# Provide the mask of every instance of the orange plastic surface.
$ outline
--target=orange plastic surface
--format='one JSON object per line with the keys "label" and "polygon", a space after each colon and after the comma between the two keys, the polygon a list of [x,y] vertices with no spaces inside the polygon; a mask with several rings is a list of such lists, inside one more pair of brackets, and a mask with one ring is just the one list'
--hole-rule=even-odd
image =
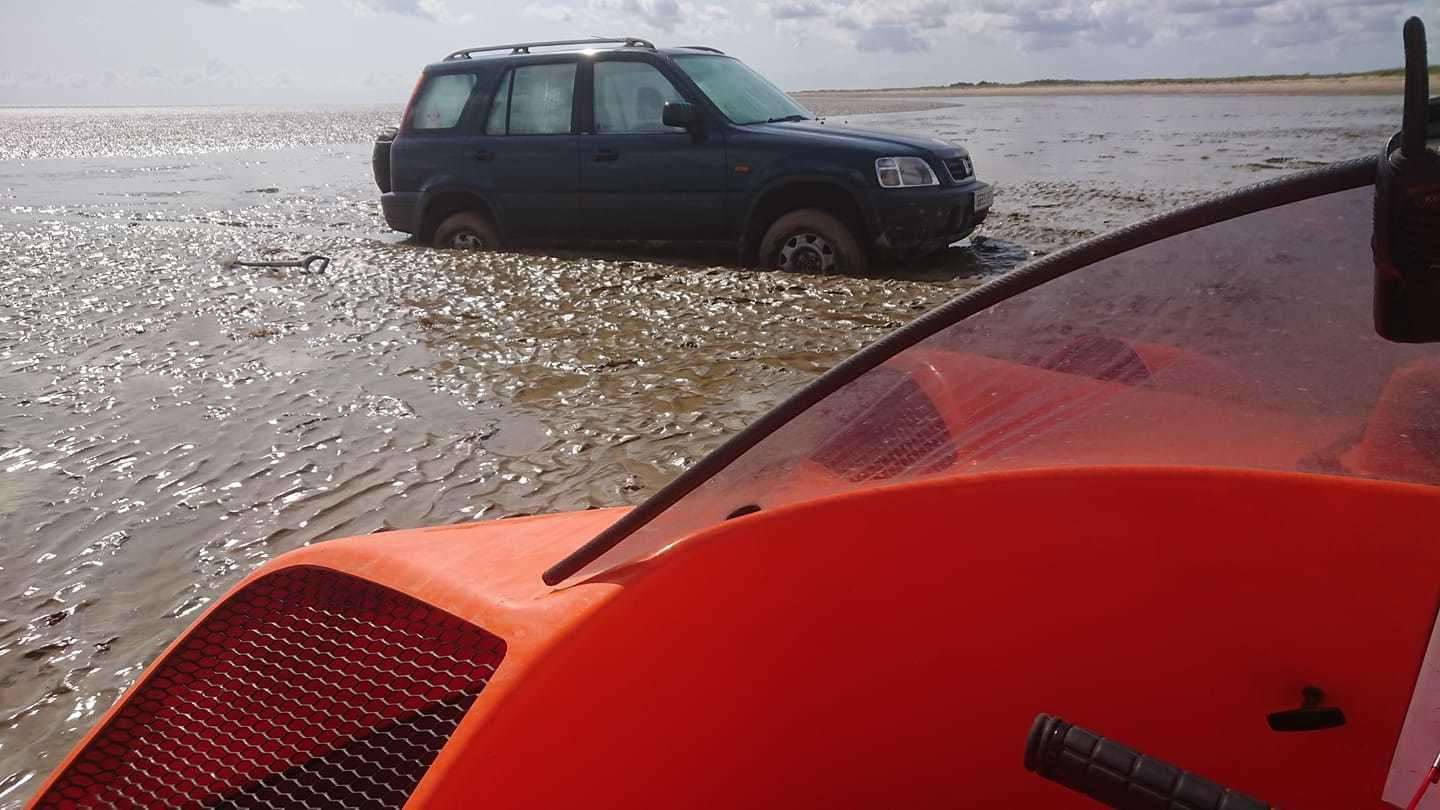
{"label": "orange plastic surface", "polygon": [[1361,422],[1304,416],[1287,410],[1257,408],[1250,402],[1223,399],[1222,395],[1240,386],[1220,365],[1202,356],[1150,344],[1131,346],[1155,368],[1156,377],[1143,386],[1120,385],[1075,374],[1065,374],[981,356],[940,351],[912,352],[903,365],[949,423],[957,457],[967,466],[984,465],[988,468],[1048,467],[1060,464],[1183,464],[1296,469],[1300,459],[1332,443]]}
{"label": "orange plastic surface", "polygon": [[[760,513],[704,531],[655,559],[615,574],[622,588],[530,665],[524,682],[484,694],[411,806],[965,806],[1002,808],[1094,805],[1023,770],[1020,755],[1030,720],[1040,711],[1053,713],[1287,808],[1375,808],[1440,596],[1440,489],[1310,475],[1164,468],[1072,469],[939,478]],[[1302,687],[1319,684],[1350,719],[1340,730],[1283,735],[1267,729],[1265,714],[1298,706]],[[583,592],[613,584],[588,582],[567,590]]]}

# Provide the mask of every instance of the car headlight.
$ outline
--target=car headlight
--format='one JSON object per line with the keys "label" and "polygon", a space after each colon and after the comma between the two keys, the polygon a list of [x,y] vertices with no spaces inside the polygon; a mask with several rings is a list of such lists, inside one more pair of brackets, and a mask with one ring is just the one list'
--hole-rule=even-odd
{"label": "car headlight", "polygon": [[915,157],[882,157],[875,161],[876,174],[880,185],[886,188],[896,188],[939,185],[939,181],[926,159]]}

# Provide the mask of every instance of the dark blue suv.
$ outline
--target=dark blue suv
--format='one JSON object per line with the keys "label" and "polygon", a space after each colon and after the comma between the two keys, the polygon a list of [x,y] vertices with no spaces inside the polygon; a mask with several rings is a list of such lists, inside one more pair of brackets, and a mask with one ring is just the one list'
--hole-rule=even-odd
{"label": "dark blue suv", "polygon": [[659,48],[639,38],[513,44],[461,50],[423,69],[399,130],[377,141],[373,163],[388,224],[442,248],[489,248],[535,240],[708,240],[734,243],[742,263],[807,272],[863,273],[872,254],[911,255],[933,252],[968,235],[986,217],[993,196],[990,186],[977,180],[967,150],[943,141],[824,125],[778,88],[734,58],[705,47]]}

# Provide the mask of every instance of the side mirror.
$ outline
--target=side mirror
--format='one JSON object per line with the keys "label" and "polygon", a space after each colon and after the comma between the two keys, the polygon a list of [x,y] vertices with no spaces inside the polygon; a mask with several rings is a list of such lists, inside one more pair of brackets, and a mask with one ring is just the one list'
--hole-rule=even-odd
{"label": "side mirror", "polygon": [[698,113],[692,104],[684,102],[668,102],[663,105],[662,116],[662,122],[665,126],[683,128],[694,131],[699,122]]}

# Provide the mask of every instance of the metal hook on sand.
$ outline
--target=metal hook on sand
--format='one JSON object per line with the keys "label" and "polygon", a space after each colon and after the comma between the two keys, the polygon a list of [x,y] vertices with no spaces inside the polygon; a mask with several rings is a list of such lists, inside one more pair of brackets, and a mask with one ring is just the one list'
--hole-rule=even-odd
{"label": "metal hook on sand", "polygon": [[319,273],[324,272],[332,261],[330,257],[319,254],[308,254],[296,259],[284,260],[251,261],[236,259],[232,259],[227,262],[227,267],[284,268],[294,267],[303,269],[306,273]]}

